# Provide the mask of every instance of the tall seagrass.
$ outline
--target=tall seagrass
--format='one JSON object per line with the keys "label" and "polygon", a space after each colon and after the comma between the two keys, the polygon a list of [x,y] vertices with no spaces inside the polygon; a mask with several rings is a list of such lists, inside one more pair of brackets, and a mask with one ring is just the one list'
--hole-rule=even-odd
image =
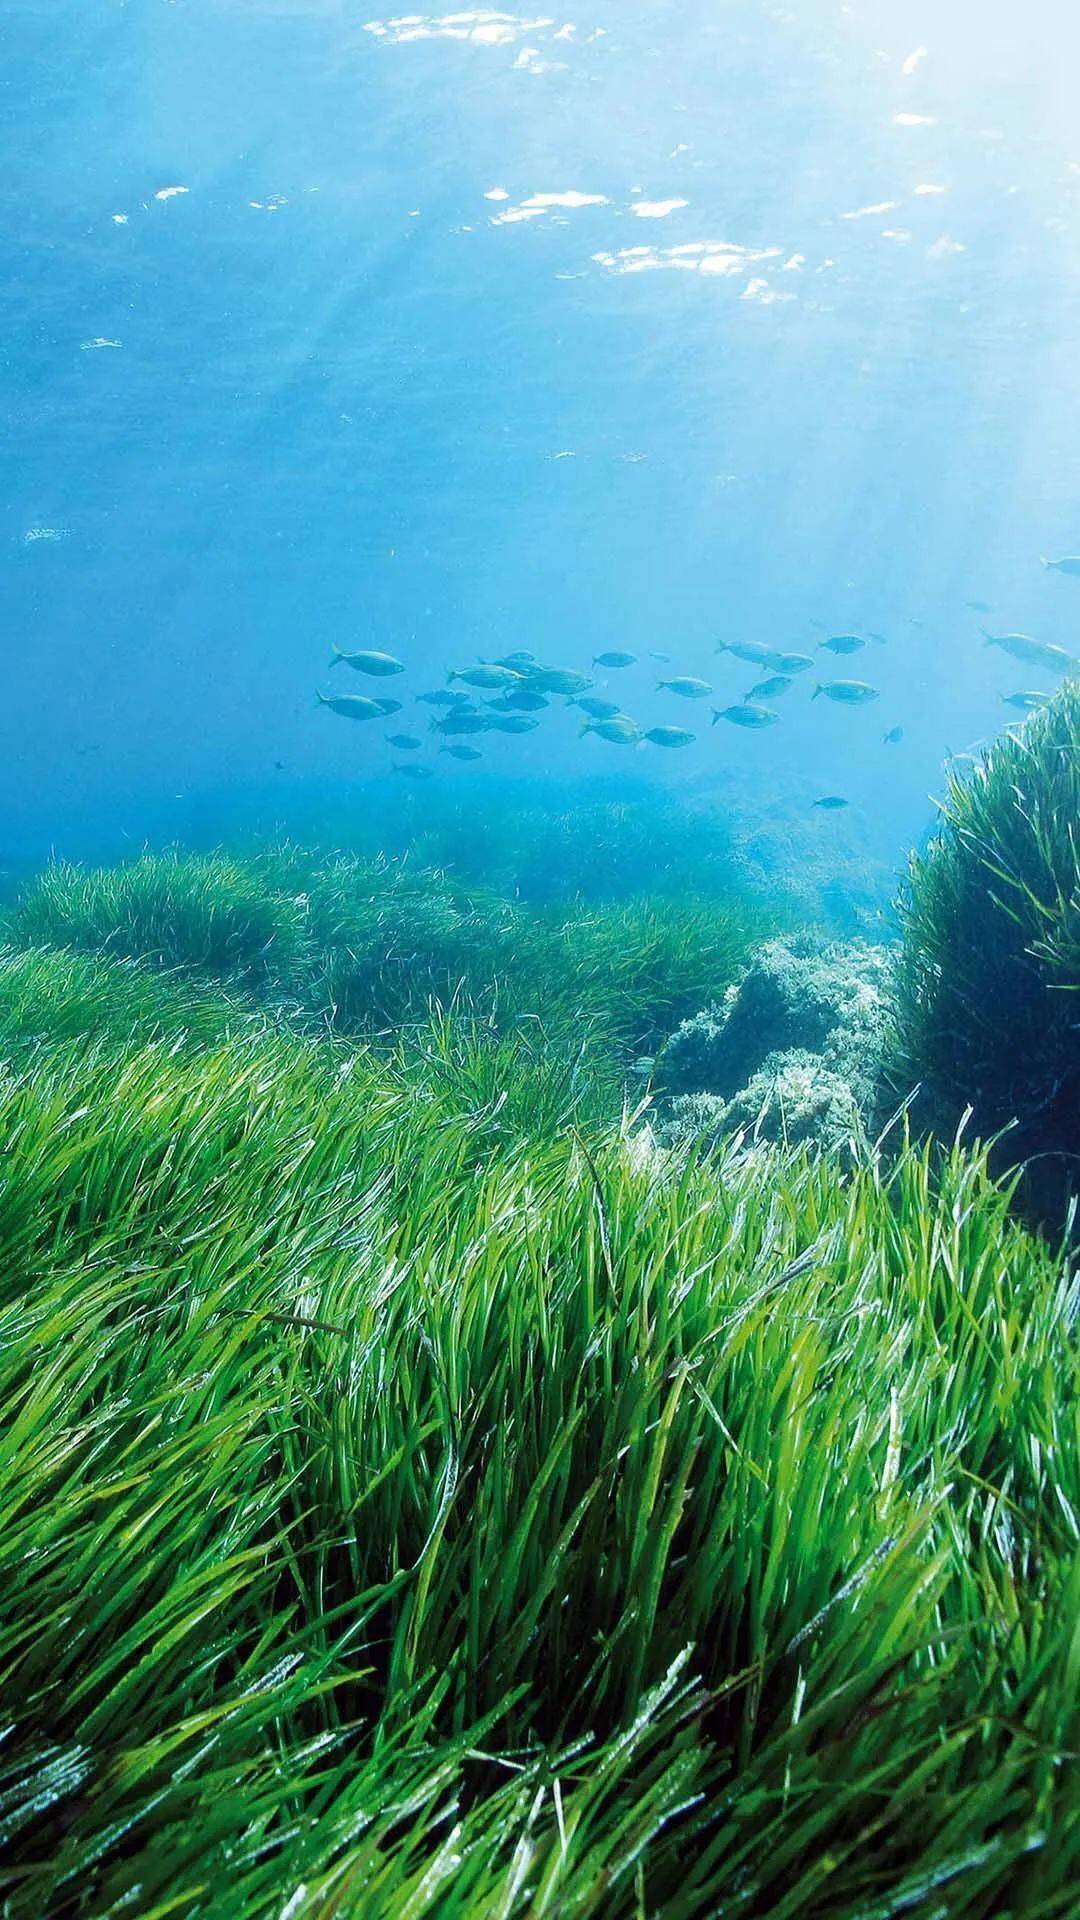
{"label": "tall seagrass", "polygon": [[925,852],[913,860],[903,911],[905,941],[900,983],[898,1078],[923,1083],[922,1117],[939,1131],[952,1133],[970,1107],[972,1129],[985,1138],[1007,1131],[994,1152],[998,1165],[1025,1165],[1021,1196],[1034,1216],[1055,1227],[1080,1185],[1080,683],[1071,680],[1045,709],[997,741],[971,771],[950,775],[939,831]]}

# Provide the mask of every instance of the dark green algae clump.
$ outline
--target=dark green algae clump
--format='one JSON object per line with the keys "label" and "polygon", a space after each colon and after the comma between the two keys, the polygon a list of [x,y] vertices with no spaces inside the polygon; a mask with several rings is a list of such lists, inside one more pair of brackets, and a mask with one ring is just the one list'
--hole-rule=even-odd
{"label": "dark green algae clump", "polygon": [[921,1126],[949,1139],[962,1124],[971,1134],[996,1139],[994,1165],[1021,1169],[1018,1199],[1033,1219],[1058,1232],[1080,1190],[1080,683],[1071,679],[1045,707],[996,741],[970,769],[950,775],[937,834],[913,863],[902,907],[903,954],[898,976],[897,1042],[890,1073],[895,1087],[919,1081],[922,1091],[916,1111]]}

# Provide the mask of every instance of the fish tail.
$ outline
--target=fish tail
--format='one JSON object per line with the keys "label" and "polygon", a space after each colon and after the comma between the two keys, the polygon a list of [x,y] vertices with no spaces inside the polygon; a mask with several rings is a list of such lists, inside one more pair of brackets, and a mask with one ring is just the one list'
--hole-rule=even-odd
{"label": "fish tail", "polygon": [[328,667],[331,669],[343,663],[345,656],[341,648],[332,642],[332,657]]}
{"label": "fish tail", "polygon": [[587,720],[581,727],[579,737],[583,737],[588,733],[593,730],[593,723]]}
{"label": "fish tail", "polygon": [[986,645],[992,645],[996,644],[995,637],[984,628],[979,628],[982,634]]}
{"label": "fish tail", "polygon": [[327,697],[322,694],[320,690],[316,690],[315,700],[317,707],[323,705],[329,704]]}
{"label": "fish tail", "polygon": [[721,640],[714,649],[714,653],[718,654],[728,650],[729,643],[727,643]]}
{"label": "fish tail", "polygon": [[719,709],[713,708],[711,725],[715,726],[720,718],[721,716],[721,710]]}
{"label": "fish tail", "polygon": [[1047,557],[1040,554],[1040,563],[1043,568],[1050,571],[1056,564]]}
{"label": "fish tail", "polygon": [[815,683],[814,690],[811,698],[815,699],[822,693],[823,689],[822,683]]}

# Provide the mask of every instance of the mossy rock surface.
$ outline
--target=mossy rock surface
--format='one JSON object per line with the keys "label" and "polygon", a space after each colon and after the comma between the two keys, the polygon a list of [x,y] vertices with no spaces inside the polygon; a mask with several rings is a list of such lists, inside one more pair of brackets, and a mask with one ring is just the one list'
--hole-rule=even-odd
{"label": "mossy rock surface", "polygon": [[661,1069],[663,1089],[672,1099],[661,1118],[661,1137],[675,1145],[703,1132],[718,1137],[745,1128],[757,1137],[791,1143],[813,1143],[830,1150],[844,1147],[875,1105],[879,1070],[889,1028],[895,959],[891,950],[859,941],[839,943],[808,934],[765,943],[722,999],[679,1027],[664,1052]]}

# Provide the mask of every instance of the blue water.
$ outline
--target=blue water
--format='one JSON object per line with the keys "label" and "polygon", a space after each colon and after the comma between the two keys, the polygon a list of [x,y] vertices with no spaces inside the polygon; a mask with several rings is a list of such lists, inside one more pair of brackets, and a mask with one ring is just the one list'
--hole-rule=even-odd
{"label": "blue water", "polygon": [[[945,759],[1015,719],[1000,695],[1055,681],[984,647],[980,629],[1019,630],[1080,649],[1080,581],[1041,569],[1038,556],[1080,552],[1078,10],[1064,0],[591,2],[584,13],[414,15],[410,26],[331,0],[13,0],[3,11],[4,482],[0,526],[4,587],[0,714],[0,857],[119,852],[150,839],[227,836],[235,824],[288,825],[313,795],[345,824],[399,798],[383,734],[397,726],[354,727],[314,708],[314,689],[359,677],[325,672],[331,645],[390,647],[408,663],[408,696],[481,655],[521,646],[568,666],[615,646],[642,656],[612,687],[642,724],[685,723],[701,735],[686,752],[625,751],[578,735],[577,716],[558,709],[528,739],[487,738],[477,768],[439,759],[438,790],[486,782],[502,806],[506,780],[631,777],[757,816],[802,818],[823,791],[850,798],[847,812],[813,816],[811,831],[895,866],[928,826]],[[760,676],[713,647],[724,638],[811,652],[827,631],[885,635],[826,676],[869,679],[882,697],[861,711],[810,700],[811,674],[781,699],[782,724],[747,734],[654,687],[661,671],[704,675],[726,706]]]}

